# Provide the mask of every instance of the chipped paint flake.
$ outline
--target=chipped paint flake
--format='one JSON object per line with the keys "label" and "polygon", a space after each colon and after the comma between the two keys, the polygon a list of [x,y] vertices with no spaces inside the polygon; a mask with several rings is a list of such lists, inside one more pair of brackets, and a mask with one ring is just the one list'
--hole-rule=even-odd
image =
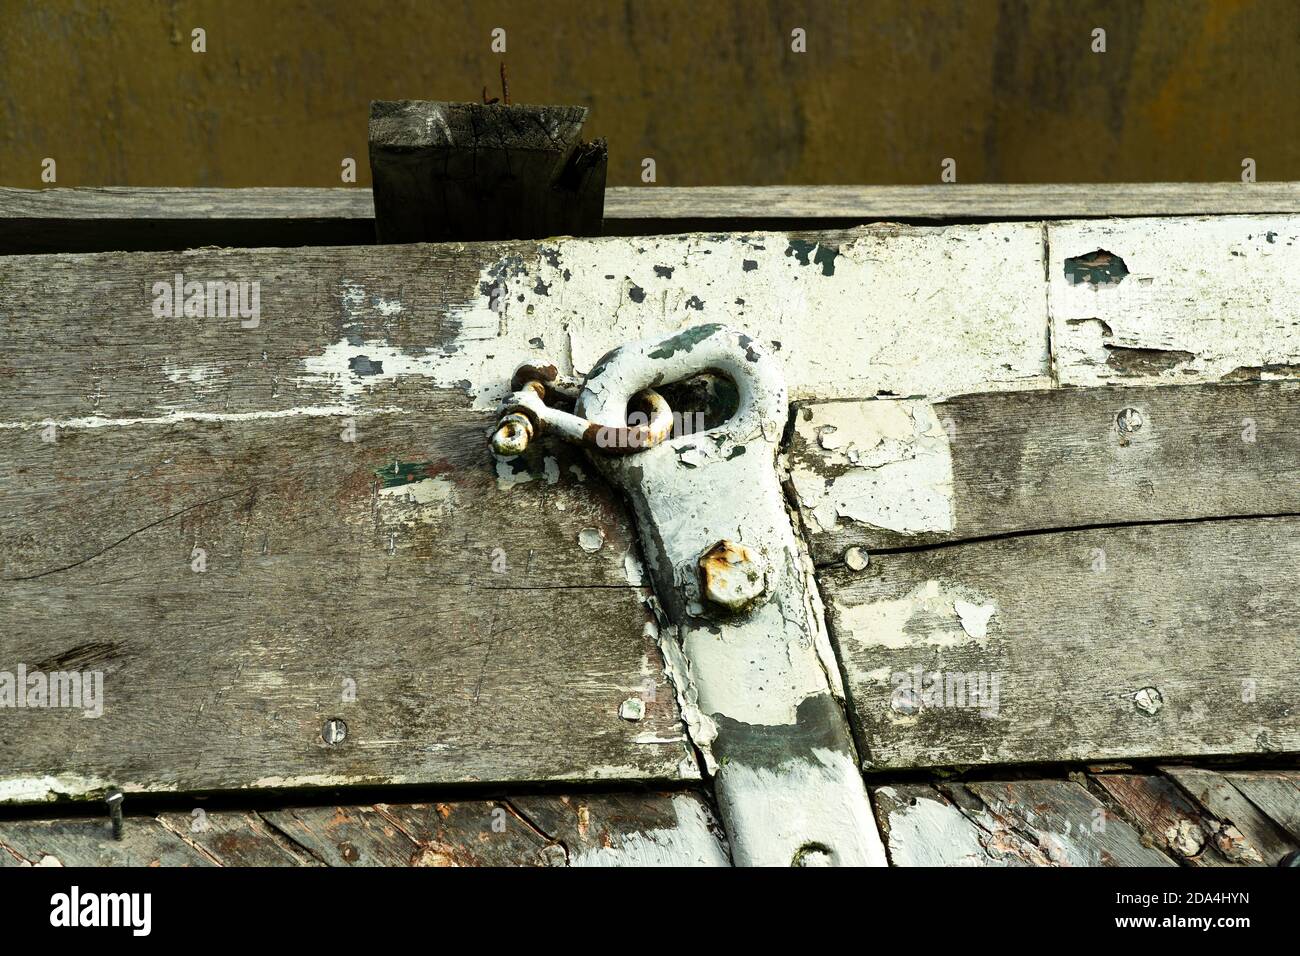
{"label": "chipped paint flake", "polygon": [[864,648],[900,649],[927,646],[943,648],[970,645],[987,646],[989,640],[988,625],[996,610],[995,605],[963,587],[953,586],[931,579],[915,586],[903,598],[872,601],[856,605],[837,604],[838,632],[842,641]]}
{"label": "chipped paint flake", "polygon": [[938,419],[933,404],[922,400],[882,400],[865,402],[831,402],[806,405],[796,419],[796,431],[808,447],[819,449],[815,454],[798,456],[791,464],[791,478],[812,532],[831,530],[842,520],[907,534],[951,531],[954,523],[952,455],[948,433]]}
{"label": "chipped paint flake", "polygon": [[979,605],[960,599],[954,600],[954,606],[963,629],[973,638],[982,639],[987,637],[988,627],[989,622],[996,609],[995,604]]}
{"label": "chipped paint flake", "polygon": [[[1300,359],[1300,217],[1223,216],[1210,218],[1177,217],[1047,223],[1051,259],[1048,270],[1048,300],[1055,365],[1061,385],[1198,383],[1243,378],[1296,377]],[[1121,257],[1129,272],[1120,283],[1073,282],[1067,262],[1099,248]]]}
{"label": "chipped paint flake", "polygon": [[441,475],[403,484],[378,489],[381,512],[408,523],[435,523],[453,513],[460,501],[454,483]]}

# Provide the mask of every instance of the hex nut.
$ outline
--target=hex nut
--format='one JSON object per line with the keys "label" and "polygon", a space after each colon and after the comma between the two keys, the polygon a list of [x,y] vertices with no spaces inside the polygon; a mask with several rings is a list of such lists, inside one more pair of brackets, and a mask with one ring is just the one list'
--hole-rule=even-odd
{"label": "hex nut", "polygon": [[705,552],[699,560],[702,595],[714,606],[734,613],[744,611],[765,595],[768,584],[768,573],[762,557],[755,551],[743,545],[724,539]]}

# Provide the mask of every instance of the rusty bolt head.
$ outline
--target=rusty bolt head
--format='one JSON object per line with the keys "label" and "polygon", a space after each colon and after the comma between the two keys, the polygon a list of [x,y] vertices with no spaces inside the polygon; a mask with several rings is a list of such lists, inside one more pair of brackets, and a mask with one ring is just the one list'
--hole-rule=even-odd
{"label": "rusty bolt head", "polygon": [[701,557],[699,563],[703,596],[713,604],[728,611],[737,612],[745,610],[763,596],[767,588],[767,572],[760,554],[747,547],[725,539],[718,542]]}

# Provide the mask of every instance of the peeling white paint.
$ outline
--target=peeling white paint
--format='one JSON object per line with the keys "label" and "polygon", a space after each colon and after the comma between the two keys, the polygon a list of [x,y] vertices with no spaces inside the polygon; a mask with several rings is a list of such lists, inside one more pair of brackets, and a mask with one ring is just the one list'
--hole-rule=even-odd
{"label": "peeling white paint", "polygon": [[508,491],[520,484],[525,484],[534,480],[535,476],[527,467],[516,469],[516,463],[523,464],[519,458],[513,457],[507,458],[495,457],[495,465],[498,490]]}
{"label": "peeling white paint", "polygon": [[543,467],[543,476],[547,485],[554,485],[558,483],[560,475],[558,461],[552,457],[548,456],[544,458]]}
{"label": "peeling white paint", "polygon": [[796,417],[796,433],[811,447],[821,450],[817,456],[803,456],[791,462],[791,478],[811,532],[832,530],[842,519],[872,527],[911,534],[950,531],[954,524],[952,455],[948,433],[938,419],[933,404],[922,400],[878,400],[861,402],[830,402],[807,405]]}
{"label": "peeling white paint", "polygon": [[963,587],[930,579],[914,586],[905,596],[895,599],[871,601],[856,605],[837,603],[837,631],[841,640],[860,648],[904,649],[924,646],[949,647],[973,644],[986,648],[989,640],[988,625],[996,610],[995,604]]}
{"label": "peeling white paint", "polygon": [[961,624],[966,633],[975,638],[982,639],[987,637],[989,621],[996,610],[995,604],[978,605],[958,598],[954,603],[954,608],[958,615]]}
{"label": "peeling white paint", "polygon": [[623,566],[625,575],[630,586],[639,587],[645,585],[645,573],[642,563],[634,551],[630,550],[623,557]]}
{"label": "peeling white paint", "polygon": [[[868,800],[855,798],[862,786],[858,769],[845,754],[818,748],[813,753],[816,763],[794,760],[773,769],[730,763],[719,768],[716,793],[732,844],[733,858],[737,866],[790,866],[799,849],[813,843],[835,848],[853,857],[833,859],[834,866],[884,866],[888,863]],[[855,838],[846,840],[846,834],[856,834]]]}
{"label": "peeling white paint", "polygon": [[731,865],[726,848],[717,834],[718,826],[702,801],[693,796],[677,795],[672,800],[676,821],[676,826],[639,833],[616,834],[611,845],[582,850],[572,855],[570,867],[633,867],[688,866],[723,867]]}
{"label": "peeling white paint", "polygon": [[[723,627],[718,635],[706,628],[688,628],[682,645],[694,671],[712,675],[708,681],[701,681],[699,687],[699,705],[708,714],[720,714],[753,726],[797,724],[797,708],[805,699],[828,692],[828,675],[817,653],[794,652],[783,642],[755,642],[753,634],[778,634],[785,625],[780,605],[773,601],[760,606],[749,612],[745,629]],[[752,681],[726,680],[725,675],[738,673],[742,665],[763,676],[769,687],[781,689],[766,693],[752,692]]]}
{"label": "peeling white paint", "polygon": [[240,789],[245,789],[346,786],[353,786],[381,782],[385,784],[399,784],[423,782],[421,779],[400,774],[384,774],[380,776],[370,776],[320,773],[316,774],[292,775],[286,776],[274,775],[258,778],[241,786]]}
{"label": "peeling white paint", "polygon": [[978,829],[957,807],[936,799],[917,797],[914,802],[901,801],[893,787],[881,787],[877,792],[899,802],[899,807],[890,811],[888,819],[888,845],[893,866],[920,867],[947,866],[966,867],[998,865],[999,861],[992,857],[981,841]]}
{"label": "peeling white paint", "polygon": [[164,362],[162,368],[163,374],[172,382],[176,384],[203,385],[215,386],[219,384],[224,370],[216,365],[207,365],[203,364],[191,366],[174,365],[168,362]]}
{"label": "peeling white paint", "polygon": [[378,489],[381,514],[390,515],[410,523],[434,523],[454,512],[459,504],[459,496],[453,482],[441,475]]}
{"label": "peeling white paint", "polygon": [[[540,337],[563,376],[581,377],[610,349],[636,338],[656,338],[693,325],[722,321],[773,347],[795,398],[857,397],[884,390],[902,394],[949,394],[966,391],[1042,387],[1049,384],[1043,309],[1041,231],[1036,223],[999,223],[935,228],[863,227],[834,251],[801,248],[782,233],[550,240],[534,254],[489,263],[481,270],[475,298],[450,312],[459,334],[443,348],[404,351],[380,341],[346,337],[303,361],[298,383],[332,388],[340,401],[356,401],[371,385],[409,376],[424,378],[434,387],[468,388],[478,409],[494,408],[519,363],[540,358],[529,340]],[[385,316],[416,303],[386,299],[355,280],[344,279],[339,292],[345,313],[362,329],[368,309]],[[349,363],[361,356],[384,367],[377,375],[358,375]]]}
{"label": "peeling white paint", "polygon": [[[1300,217],[1215,216],[1056,222],[1047,224],[1051,257],[1048,274],[1049,308],[1055,364],[1061,385],[1150,384],[1214,382],[1241,370],[1259,369],[1258,378],[1296,377],[1300,361]],[[1129,274],[1115,284],[1070,283],[1063,260],[1087,255],[1101,249],[1122,258]]]}
{"label": "peeling white paint", "polygon": [[81,797],[98,794],[110,788],[119,789],[127,793],[164,792],[175,792],[178,788],[176,784],[155,782],[145,783],[129,782],[118,784],[96,776],[88,776],[69,773],[0,779],[0,804],[41,802],[52,801],[62,797]]}
{"label": "peeling white paint", "polygon": [[711,777],[717,770],[717,762],[712,752],[712,745],[718,734],[716,722],[701,707],[699,701],[699,690],[691,674],[691,666],[678,642],[678,629],[671,626],[660,627],[650,621],[646,625],[646,634],[654,633],[665,662],[664,673],[675,690],[679,712],[686,727],[690,741],[703,757],[706,771]]}

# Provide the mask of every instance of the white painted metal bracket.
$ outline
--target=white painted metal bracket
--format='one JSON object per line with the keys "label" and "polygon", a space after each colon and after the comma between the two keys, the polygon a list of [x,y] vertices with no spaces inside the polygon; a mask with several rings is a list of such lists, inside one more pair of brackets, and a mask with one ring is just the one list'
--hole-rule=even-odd
{"label": "white painted metal bracket", "polygon": [[[546,386],[524,384],[501,406],[501,427],[493,443],[500,452],[518,453],[534,432],[550,430],[588,445],[594,464],[629,497],[664,620],[660,640],[693,741],[714,778],[716,798],[737,865],[887,865],[842,704],[842,687],[809,562],[794,533],[775,465],[788,410],[786,390],[779,366],[748,336],[719,325],[701,325],[663,340],[626,345],[609,353],[592,369],[570,415],[550,408],[541,400]],[[651,390],[707,371],[724,375],[737,385],[738,408],[728,421],[702,432],[670,435],[656,426],[663,401]],[[651,411],[650,425],[629,430],[628,407],[637,395]],[[604,445],[627,440],[631,432],[639,446],[622,455]]]}

